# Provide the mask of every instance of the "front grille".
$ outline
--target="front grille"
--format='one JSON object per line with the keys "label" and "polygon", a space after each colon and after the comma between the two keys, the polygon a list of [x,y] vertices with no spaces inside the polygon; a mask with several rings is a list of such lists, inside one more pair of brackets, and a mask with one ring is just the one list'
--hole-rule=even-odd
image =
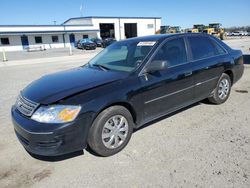
{"label": "front grille", "polygon": [[38,106],[39,104],[29,100],[22,96],[21,97],[21,93],[18,97],[15,106],[16,104],[16,107],[20,113],[21,112],[23,115],[27,116],[31,116]]}

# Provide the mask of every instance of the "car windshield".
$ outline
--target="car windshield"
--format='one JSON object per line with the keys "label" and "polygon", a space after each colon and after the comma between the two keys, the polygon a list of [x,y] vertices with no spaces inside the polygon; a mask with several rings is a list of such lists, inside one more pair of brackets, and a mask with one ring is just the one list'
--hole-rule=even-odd
{"label": "car windshield", "polygon": [[123,41],[117,42],[113,44],[106,48],[90,61],[89,64],[91,66],[98,66],[103,69],[104,67],[106,70],[110,70],[121,71],[130,72],[137,68],[143,61],[153,47],[155,45],[156,41],[136,41],[132,40],[130,41]]}
{"label": "car windshield", "polygon": [[88,38],[84,38],[86,39],[81,39],[80,42],[84,43],[89,42],[93,42]]}

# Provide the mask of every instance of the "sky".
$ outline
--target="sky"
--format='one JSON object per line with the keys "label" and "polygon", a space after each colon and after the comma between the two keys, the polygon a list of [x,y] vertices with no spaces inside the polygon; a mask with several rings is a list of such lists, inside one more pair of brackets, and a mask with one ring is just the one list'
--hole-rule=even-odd
{"label": "sky", "polygon": [[[152,17],[162,17],[162,25],[180,26],[183,28],[191,28],[195,24],[206,24],[216,22],[221,23],[223,27],[242,26],[250,25],[250,0],[170,0],[102,0],[0,0],[0,25],[13,25],[54,24],[53,20],[58,24],[62,23],[66,20],[73,17],[88,16],[137,16],[142,17],[147,16]],[[79,11],[82,3],[82,13]]]}

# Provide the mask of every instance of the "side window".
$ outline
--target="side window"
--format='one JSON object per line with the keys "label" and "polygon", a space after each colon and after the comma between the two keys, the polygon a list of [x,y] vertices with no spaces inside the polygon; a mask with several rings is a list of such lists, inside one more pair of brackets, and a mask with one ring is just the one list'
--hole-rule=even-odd
{"label": "side window", "polygon": [[185,43],[183,38],[178,38],[166,42],[158,51],[156,55],[154,56],[153,61],[157,60],[166,61],[168,62],[169,66],[170,67],[186,63],[187,61],[187,56],[186,52]]}
{"label": "side window", "polygon": [[52,42],[55,43],[59,42],[58,36],[52,36]]}
{"label": "side window", "polygon": [[212,43],[209,38],[200,36],[193,36],[188,38],[190,43],[192,53],[193,57],[193,60],[196,60],[206,58],[213,57],[211,56],[217,55],[216,50],[213,44]]}
{"label": "side window", "polygon": [[42,37],[40,36],[35,36],[35,43],[38,44],[42,43]]}
{"label": "side window", "polygon": [[9,39],[10,38],[1,38],[1,45],[9,45],[10,44]]}

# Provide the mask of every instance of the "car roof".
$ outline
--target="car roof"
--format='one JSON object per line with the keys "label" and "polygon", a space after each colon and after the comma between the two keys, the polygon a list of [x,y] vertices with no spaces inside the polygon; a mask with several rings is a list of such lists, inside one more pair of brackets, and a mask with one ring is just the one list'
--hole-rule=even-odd
{"label": "car roof", "polygon": [[203,33],[178,33],[174,34],[160,34],[145,36],[141,37],[137,37],[128,39],[125,40],[132,41],[148,41],[146,40],[152,41],[156,41],[163,40],[170,37],[177,36],[196,36],[200,35],[198,36],[202,35],[206,36],[209,34]]}

